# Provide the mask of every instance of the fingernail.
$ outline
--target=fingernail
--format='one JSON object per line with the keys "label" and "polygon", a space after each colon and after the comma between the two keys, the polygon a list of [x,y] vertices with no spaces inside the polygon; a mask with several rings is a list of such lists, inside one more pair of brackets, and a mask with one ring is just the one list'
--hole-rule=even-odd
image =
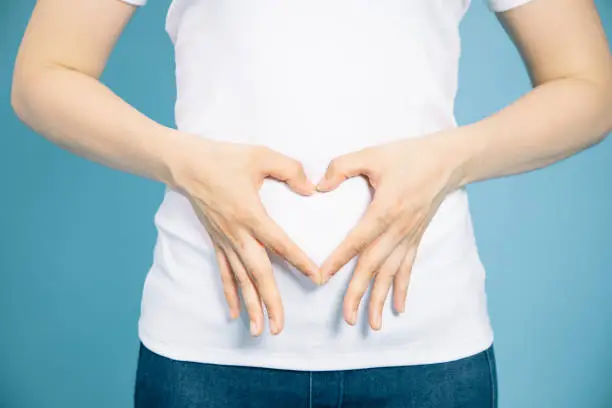
{"label": "fingernail", "polygon": [[357,316],[357,311],[355,310],[353,310],[350,318],[351,322],[352,325],[356,324]]}
{"label": "fingernail", "polygon": [[374,316],[373,325],[375,330],[378,330],[380,328],[381,320],[379,315],[378,313]]}
{"label": "fingernail", "polygon": [[315,192],[317,191],[317,187],[316,186],[311,180],[307,180],[308,186],[310,192]]}
{"label": "fingernail", "polygon": [[320,275],[311,271],[310,271],[308,275],[305,276],[310,279],[314,283],[318,285],[320,284]]}
{"label": "fingernail", "polygon": [[313,271],[311,275],[312,279],[313,280],[315,284],[320,285],[322,282],[322,276],[320,273],[316,272]]}
{"label": "fingernail", "polygon": [[256,336],[257,334],[257,325],[255,321],[251,320],[250,325],[250,329],[251,335]]}
{"label": "fingernail", "polygon": [[271,332],[273,335],[277,334],[279,330],[279,327],[275,320],[271,320],[270,322],[270,326]]}
{"label": "fingernail", "polygon": [[325,276],[324,274],[325,283],[329,282],[334,275],[335,274],[326,274]]}
{"label": "fingernail", "polygon": [[320,275],[321,281],[322,283],[326,283],[329,279],[329,274],[327,271],[327,267],[324,266],[320,268]]}
{"label": "fingernail", "polygon": [[319,285],[322,285],[326,283],[327,279],[327,278],[324,274],[320,273],[322,274],[319,274]]}

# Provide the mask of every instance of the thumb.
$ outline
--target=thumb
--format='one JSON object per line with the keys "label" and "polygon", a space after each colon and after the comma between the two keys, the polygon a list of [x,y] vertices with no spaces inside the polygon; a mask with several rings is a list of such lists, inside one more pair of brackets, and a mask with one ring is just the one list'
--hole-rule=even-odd
{"label": "thumb", "polygon": [[314,184],[310,181],[306,175],[302,163],[279,152],[269,149],[263,158],[264,168],[266,174],[280,181],[284,182],[295,192],[304,195],[310,195],[316,191]]}
{"label": "thumb", "polygon": [[330,162],[324,175],[317,184],[317,190],[323,192],[331,191],[339,186],[344,181],[349,178],[366,173],[364,153],[360,151],[350,153],[337,157]]}

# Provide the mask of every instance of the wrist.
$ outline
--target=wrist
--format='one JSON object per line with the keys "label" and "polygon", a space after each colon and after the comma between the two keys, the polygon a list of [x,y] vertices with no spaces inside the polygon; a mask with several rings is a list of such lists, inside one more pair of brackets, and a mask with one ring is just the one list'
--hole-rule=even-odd
{"label": "wrist", "polygon": [[172,189],[181,191],[185,191],[185,171],[188,166],[188,156],[189,152],[193,152],[193,140],[196,136],[171,128],[163,128],[160,132],[158,140],[158,155],[161,164],[159,173],[157,179]]}
{"label": "wrist", "polygon": [[433,138],[437,140],[441,153],[442,159],[447,166],[449,175],[449,186],[451,190],[462,188],[475,181],[474,165],[478,162],[478,157],[483,148],[477,135],[479,130],[477,126],[474,124],[459,127],[434,134]]}

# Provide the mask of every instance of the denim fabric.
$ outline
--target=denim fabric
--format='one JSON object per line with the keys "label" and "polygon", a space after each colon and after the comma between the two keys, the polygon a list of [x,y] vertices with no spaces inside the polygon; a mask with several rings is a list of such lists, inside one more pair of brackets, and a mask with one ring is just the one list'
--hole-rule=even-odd
{"label": "denim fabric", "polygon": [[172,360],[154,353],[141,344],[137,370],[134,399],[137,408],[340,408],[497,408],[497,380],[495,358],[493,347],[476,355],[451,362],[423,365],[375,368],[340,371],[293,371],[241,366],[225,366]]}

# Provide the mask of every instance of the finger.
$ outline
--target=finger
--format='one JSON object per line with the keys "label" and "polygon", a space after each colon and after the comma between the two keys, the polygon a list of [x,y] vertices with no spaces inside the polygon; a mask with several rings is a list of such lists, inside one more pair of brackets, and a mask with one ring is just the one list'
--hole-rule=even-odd
{"label": "finger", "polygon": [[410,228],[411,224],[406,222],[395,222],[388,230],[383,233],[369,246],[362,252],[356,266],[356,272],[364,269],[370,271],[377,271],[391,255],[396,248],[406,239],[411,230]]}
{"label": "finger", "polygon": [[[263,298],[270,318],[270,328],[273,334],[278,334],[282,329],[284,320],[282,306],[272,274],[272,268],[267,253],[260,243],[248,233],[246,229],[234,227],[230,234],[220,235],[225,243],[224,249],[244,297],[251,320],[251,333],[256,336],[260,335],[263,329],[263,312],[261,302]],[[198,206],[196,212],[208,231],[214,230],[206,218],[201,213]],[[242,220],[242,225],[253,219],[249,212]],[[256,205],[263,207],[262,202],[258,201]],[[259,291],[265,289],[265,294]],[[260,288],[256,285],[264,285]]]}
{"label": "finger", "polygon": [[352,325],[356,324],[359,307],[364,294],[369,286],[373,276],[373,271],[362,270],[359,274],[354,273],[349,284],[347,291],[344,298],[343,311],[344,318],[346,322]]}
{"label": "finger", "polygon": [[[372,257],[365,259],[365,251],[359,258],[350,284],[345,297],[345,317],[349,323],[354,324],[359,306],[364,295],[371,281],[379,267],[379,261],[372,262]],[[387,245],[391,245],[388,250],[389,256],[402,240],[402,237],[391,240],[387,236],[393,236],[392,232],[382,235],[375,241],[374,246],[382,246],[386,249]],[[386,254],[382,261],[389,257]]]}
{"label": "finger", "polygon": [[384,305],[389,293],[395,277],[410,247],[407,238],[395,248],[393,252],[385,261],[376,273],[370,298],[369,313],[370,324],[373,330],[379,330],[382,326],[382,313]]}
{"label": "finger", "polygon": [[272,334],[279,334],[284,325],[284,313],[281,299],[274,276],[271,262],[265,248],[260,245],[255,238],[249,235],[248,231],[243,230],[240,237],[236,237],[241,241],[235,249],[247,272],[255,285],[257,291],[266,307],[270,323],[270,330]]}
{"label": "finger", "polygon": [[317,190],[323,192],[331,191],[339,186],[342,182],[351,177],[363,174],[368,175],[368,168],[366,160],[366,150],[364,149],[358,151],[349,153],[338,157],[332,160],[329,164],[324,175],[317,184]]}
{"label": "finger", "polygon": [[382,203],[382,200],[375,197],[363,217],[355,227],[349,232],[344,240],[334,250],[323,263],[320,269],[323,281],[326,282],[346,264],[353,258],[362,252],[386,230],[394,219],[395,214],[391,214]]}
{"label": "finger", "polygon": [[217,243],[213,241],[215,253],[221,276],[225,298],[229,307],[231,319],[235,319],[239,316],[240,310],[240,300],[237,285],[228,260],[224,251]]}
{"label": "finger", "polygon": [[403,313],[405,310],[406,299],[413,266],[417,251],[417,245],[413,243],[407,252],[394,279],[394,290],[393,297],[395,310],[399,313]]}
{"label": "finger", "polygon": [[254,284],[250,278],[238,256],[231,248],[225,249],[225,252],[235,277],[237,284],[239,287],[248,313],[250,318],[250,331],[253,336],[258,336],[262,333],[263,327],[263,310],[260,297],[256,289]]}
{"label": "finger", "polygon": [[[363,253],[359,258],[346,294],[345,297],[345,318],[349,324],[355,324],[359,306],[364,295],[379,266],[365,259]],[[372,265],[369,268],[368,265]]]}
{"label": "finger", "polygon": [[308,178],[305,172],[302,164],[298,161],[272,149],[263,146],[261,161],[262,170],[265,174],[285,183],[295,192],[304,195],[310,195],[316,191],[315,186]]}
{"label": "finger", "polygon": [[240,300],[238,292],[238,285],[236,281],[235,274],[232,270],[232,266],[228,257],[228,253],[225,247],[218,242],[214,238],[217,234],[213,233],[214,229],[208,220],[203,214],[199,206],[191,198],[190,200],[197,216],[207,231],[213,244],[217,261],[221,276],[224,294],[230,310],[230,318],[233,319],[237,318],[240,312]]}
{"label": "finger", "polygon": [[282,228],[272,220],[263,208],[262,208],[254,220],[250,222],[250,231],[256,239],[268,248],[286,260],[316,284],[320,284],[321,280],[320,268],[306,254],[286,233]]}

